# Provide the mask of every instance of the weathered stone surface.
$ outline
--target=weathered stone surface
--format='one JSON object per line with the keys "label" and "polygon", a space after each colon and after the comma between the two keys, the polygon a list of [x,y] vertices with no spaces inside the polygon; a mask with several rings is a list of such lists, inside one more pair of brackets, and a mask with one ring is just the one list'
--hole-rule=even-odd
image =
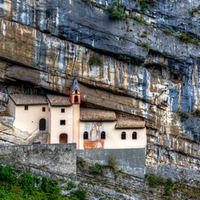
{"label": "weathered stone surface", "polygon": [[[139,25],[132,19],[124,20],[110,20],[108,12],[102,9],[78,0],[60,1],[13,1],[0,1],[0,50],[0,68],[1,76],[0,100],[3,105],[7,105],[8,94],[13,93],[44,93],[51,91],[68,94],[73,78],[78,77],[82,93],[82,101],[85,106],[94,106],[127,114],[130,119],[138,118],[146,121],[148,140],[148,148],[152,156],[158,159],[189,166],[190,164],[199,168],[200,147],[199,142],[200,135],[198,118],[190,118],[181,124],[180,116],[173,112],[178,109],[184,112],[191,112],[200,107],[199,87],[200,73],[200,47],[189,43],[182,42],[174,36],[167,36],[159,29],[170,29],[176,36],[179,31],[186,32],[191,36],[199,37],[199,16],[198,11],[191,20],[188,15],[193,6],[197,6],[197,0],[189,0],[169,2],[165,0],[151,2],[158,4],[149,6],[143,14],[150,23],[151,20],[153,26]],[[103,62],[103,66],[90,66],[88,62],[90,56],[94,53],[91,49],[99,52]],[[129,14],[139,13],[140,7],[136,7],[137,1],[123,1]],[[19,142],[5,131],[0,137],[3,144],[10,144]],[[147,43],[152,50],[145,50],[135,43]],[[105,7],[112,5],[112,0],[104,1],[97,2]],[[146,37],[140,37],[145,32]]]}
{"label": "weathered stone surface", "polygon": [[22,168],[27,166],[27,170],[39,175],[47,176],[51,177],[50,173],[51,174],[55,174],[63,176],[71,176],[72,178],[76,178],[76,144],[75,143],[71,144],[53,144],[45,145],[47,144],[33,145],[23,145],[4,147],[0,147],[0,163],[6,165],[10,163],[18,168]]}

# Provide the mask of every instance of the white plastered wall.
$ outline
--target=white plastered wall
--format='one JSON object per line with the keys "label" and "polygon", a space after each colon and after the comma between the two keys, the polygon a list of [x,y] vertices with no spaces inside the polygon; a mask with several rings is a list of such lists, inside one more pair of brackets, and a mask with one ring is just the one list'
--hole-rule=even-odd
{"label": "white plastered wall", "polygon": [[[104,149],[118,149],[137,148],[142,148],[146,147],[146,139],[147,141],[146,134],[146,128],[140,129],[115,129],[115,126],[116,122],[103,122],[104,124],[104,130],[106,134],[106,137],[104,145]],[[84,149],[83,144],[83,140],[84,126],[86,122],[80,122],[80,149]],[[126,140],[122,140],[121,138],[121,134],[123,131],[126,132]],[[132,139],[132,134],[133,132],[137,132],[137,139],[135,140]]]}
{"label": "white plastered wall", "polygon": [[[72,143],[72,137],[73,125],[73,121],[72,106],[68,106],[70,107],[51,107],[50,113],[51,117],[50,122],[51,122],[50,133],[50,143],[59,143],[59,140],[60,134],[65,133],[68,135],[68,143]],[[60,120],[65,120],[65,125],[60,125]],[[65,113],[61,113],[61,109],[63,108],[65,109]]]}
{"label": "white plastered wall", "polygon": [[[24,107],[26,106],[15,106],[15,120],[13,125],[17,128],[23,131],[27,131],[30,133],[31,133],[36,130],[37,131],[39,131],[39,120],[42,118],[45,118],[46,120],[46,129],[47,131],[48,123],[48,109],[47,105],[28,105],[28,110],[25,110]],[[45,107],[45,112],[42,111],[42,107]],[[38,130],[35,129],[37,129],[38,127]]]}

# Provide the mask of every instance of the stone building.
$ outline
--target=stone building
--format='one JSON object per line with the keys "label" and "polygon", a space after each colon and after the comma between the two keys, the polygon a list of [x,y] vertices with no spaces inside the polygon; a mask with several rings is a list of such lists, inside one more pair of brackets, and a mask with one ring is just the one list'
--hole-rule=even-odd
{"label": "stone building", "polygon": [[75,142],[77,145],[77,149],[118,149],[141,148],[146,148],[146,129],[144,121],[136,121],[124,118],[117,118],[115,111],[100,110],[81,107],[81,91],[75,78],[70,91],[70,96],[63,96],[51,94],[43,95],[35,95],[13,94],[9,96],[8,110],[9,114],[15,118],[13,126],[23,131],[28,131],[30,135],[42,133],[48,134],[48,143],[71,143]]}

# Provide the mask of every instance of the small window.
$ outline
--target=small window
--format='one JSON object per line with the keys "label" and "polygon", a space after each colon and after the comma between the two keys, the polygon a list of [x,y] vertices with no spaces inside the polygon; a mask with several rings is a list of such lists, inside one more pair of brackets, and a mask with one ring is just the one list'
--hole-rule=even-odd
{"label": "small window", "polygon": [[63,107],[61,110],[61,113],[65,113],[65,109]]}
{"label": "small window", "polygon": [[78,96],[75,96],[74,99],[74,103],[78,103]]}
{"label": "small window", "polygon": [[77,94],[77,90],[75,90],[75,94]]}
{"label": "small window", "polygon": [[101,139],[106,139],[106,134],[103,130],[101,133]]}
{"label": "small window", "polygon": [[88,132],[84,132],[83,139],[86,140],[88,139]]}
{"label": "small window", "polygon": [[121,135],[121,139],[124,140],[126,139],[126,132],[122,132]]}
{"label": "small window", "polygon": [[28,106],[26,106],[25,105],[24,110],[28,110]]}
{"label": "small window", "polygon": [[132,135],[132,139],[137,139],[137,132],[133,132]]}
{"label": "small window", "polygon": [[60,120],[60,125],[65,125],[65,120]]}
{"label": "small window", "polygon": [[45,107],[42,107],[42,112],[45,112]]}

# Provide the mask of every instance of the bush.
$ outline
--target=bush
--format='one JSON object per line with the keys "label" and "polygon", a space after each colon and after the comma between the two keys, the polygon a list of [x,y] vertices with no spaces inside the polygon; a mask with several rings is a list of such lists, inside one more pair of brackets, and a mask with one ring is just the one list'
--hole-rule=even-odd
{"label": "bush", "polygon": [[79,157],[77,157],[77,165],[80,165],[83,169],[85,166],[85,160],[84,162],[83,158]]}
{"label": "bush", "polygon": [[196,38],[191,38],[191,37],[186,34],[188,33],[183,33],[179,34],[179,36],[175,36],[182,41],[192,43],[196,45],[199,45],[199,40]]}
{"label": "bush", "polygon": [[116,163],[117,165],[116,161],[116,157],[113,156],[113,154],[109,155],[108,156],[108,166],[112,168],[113,169],[117,168],[116,167]]}
{"label": "bush", "polygon": [[114,19],[125,19],[127,15],[124,13],[124,7],[125,7],[124,5],[120,3],[118,5],[118,1],[114,1],[111,8],[110,6],[108,9],[108,10],[110,13],[109,18]]}
{"label": "bush", "polygon": [[86,197],[86,193],[88,193],[84,190],[79,188],[78,190],[72,193],[75,197],[77,197],[78,200],[87,200]]}
{"label": "bush", "polygon": [[97,56],[94,54],[90,57],[89,61],[89,65],[94,65],[99,66],[103,64],[103,63],[102,59]]}
{"label": "bush", "polygon": [[162,30],[166,35],[172,35],[172,32],[169,30],[164,30],[166,29]]}
{"label": "bush", "polygon": [[141,7],[141,11],[143,11],[147,8],[149,7],[147,3],[146,4],[145,0],[139,0],[139,2],[137,3],[139,3]]}
{"label": "bush", "polygon": [[182,122],[189,118],[189,115],[185,114],[187,113],[181,112],[179,114],[181,117],[181,122]]}
{"label": "bush", "polygon": [[161,184],[163,184],[163,178],[160,176],[156,176],[155,174],[151,174],[147,175],[146,173],[145,177],[148,179],[149,183],[150,188],[151,187],[155,187]]}
{"label": "bush", "polygon": [[102,165],[101,165],[97,163],[95,163],[95,165],[90,168],[89,172],[92,174],[102,174]]}
{"label": "bush", "polygon": [[70,190],[73,188],[76,188],[76,185],[74,183],[70,182],[71,183],[67,183],[67,188],[65,189]]}
{"label": "bush", "polygon": [[165,195],[167,195],[167,196],[171,195],[172,191],[171,190],[173,186],[173,182],[171,176],[169,179],[168,177],[165,187]]}
{"label": "bush", "polygon": [[195,112],[195,114],[198,114],[196,115],[200,117],[200,109],[196,109]]}

